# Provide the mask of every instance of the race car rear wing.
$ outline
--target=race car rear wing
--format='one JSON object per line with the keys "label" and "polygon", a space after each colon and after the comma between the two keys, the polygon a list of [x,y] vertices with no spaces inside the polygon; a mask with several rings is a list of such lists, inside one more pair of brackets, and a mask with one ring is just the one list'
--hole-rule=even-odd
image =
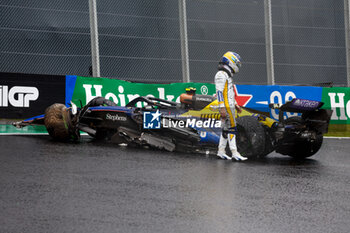
{"label": "race car rear wing", "polygon": [[295,98],[290,101],[282,105],[283,104],[270,104],[269,107],[273,109],[278,109],[284,112],[291,112],[302,113],[316,110],[320,108],[325,104],[322,102],[311,100]]}
{"label": "race car rear wing", "polygon": [[277,109],[281,111],[279,111],[279,122],[284,123],[285,121],[284,116],[284,112],[289,112],[302,113],[301,118],[307,121],[309,125],[316,129],[320,132],[324,133],[328,132],[328,127],[330,119],[332,114],[332,110],[326,109],[320,109],[325,103],[318,101],[295,98],[290,101],[284,104],[270,104],[269,107],[273,109]]}

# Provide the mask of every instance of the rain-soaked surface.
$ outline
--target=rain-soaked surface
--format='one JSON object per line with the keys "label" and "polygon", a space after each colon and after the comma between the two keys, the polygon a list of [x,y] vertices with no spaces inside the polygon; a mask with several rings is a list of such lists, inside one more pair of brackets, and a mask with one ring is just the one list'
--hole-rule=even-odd
{"label": "rain-soaked surface", "polygon": [[239,163],[220,160],[212,157],[119,147],[111,144],[91,142],[87,139],[77,144],[68,144],[53,142],[46,136],[0,136],[0,232],[185,232],[350,232],[350,140],[326,139],[320,152],[310,159],[298,162],[286,157],[273,153],[263,160]]}

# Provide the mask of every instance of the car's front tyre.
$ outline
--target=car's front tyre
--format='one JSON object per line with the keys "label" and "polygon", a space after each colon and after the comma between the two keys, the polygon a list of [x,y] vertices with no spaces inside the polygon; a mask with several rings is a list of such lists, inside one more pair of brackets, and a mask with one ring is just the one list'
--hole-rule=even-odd
{"label": "car's front tyre", "polygon": [[50,136],[54,139],[58,141],[68,141],[72,139],[75,139],[79,136],[72,132],[75,132],[72,122],[69,110],[65,105],[57,103],[55,103],[47,108],[45,111],[44,123],[47,130]]}
{"label": "car's front tyre", "polygon": [[259,121],[255,117],[249,116],[244,116],[242,117],[238,117],[236,120],[237,132],[237,136],[236,141],[238,150],[244,157],[253,158],[259,157],[264,154],[265,148],[265,132],[263,127]]}

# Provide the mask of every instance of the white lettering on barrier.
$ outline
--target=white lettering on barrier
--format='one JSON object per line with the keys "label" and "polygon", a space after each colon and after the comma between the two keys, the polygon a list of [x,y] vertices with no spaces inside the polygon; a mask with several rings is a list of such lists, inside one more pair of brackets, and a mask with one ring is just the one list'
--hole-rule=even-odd
{"label": "white lettering on barrier", "polygon": [[[85,91],[86,99],[86,104],[96,97],[102,97],[102,91],[103,85],[99,85],[83,84],[83,87]],[[124,92],[124,87],[120,85],[119,87],[118,85],[118,93],[119,91],[118,97],[113,93],[107,93],[105,96],[106,99],[109,99],[117,104],[119,103],[120,106],[125,106],[126,104],[126,100]],[[173,95],[165,95],[165,91],[164,88],[157,88],[159,98],[168,100],[169,101],[174,101],[175,96]],[[140,96],[139,94],[127,94],[126,96],[129,102],[136,98]],[[137,107],[142,107],[142,103],[138,102],[140,103],[137,103]],[[176,102],[180,103],[180,95],[176,100]],[[150,94],[145,96],[154,97],[154,95]],[[92,89],[94,89],[94,95]]]}
{"label": "white lettering on barrier", "polygon": [[[345,93],[328,93],[329,98],[330,96],[330,101],[331,107],[333,111],[331,118],[331,120],[347,120],[347,118],[345,114],[344,103],[344,99]],[[340,111],[340,115],[338,118],[337,111],[337,107]],[[336,94],[338,97],[338,102],[336,102],[336,97],[335,99]],[[347,111],[348,117],[350,117],[350,115]],[[348,107],[350,100],[347,104]]]}
{"label": "white lettering on barrier", "polygon": [[159,93],[159,98],[161,99],[165,99],[165,93],[164,88],[157,88],[157,89]]}
{"label": "white lettering on barrier", "polygon": [[120,104],[121,106],[125,106],[126,105],[125,100],[125,95],[122,93],[124,93],[124,89],[123,86],[120,86],[119,85],[118,90],[120,94],[118,96],[120,100]]}
{"label": "white lettering on barrier", "polygon": [[[279,105],[283,104],[282,101],[282,94],[278,91],[273,91],[270,96],[270,103],[275,104],[279,104]],[[285,94],[284,103],[285,103],[292,100],[292,99],[296,98],[295,92],[289,91]],[[278,119],[279,117],[278,112],[277,114],[277,109],[271,109],[271,114],[274,119]],[[295,116],[298,116],[298,113],[286,112],[286,116],[284,116],[284,119]],[[277,97],[277,102],[275,102],[275,100]]]}
{"label": "white lettering on barrier", "polygon": [[[275,98],[277,98],[277,102],[278,104],[282,104],[282,98],[281,93],[277,91],[273,91],[270,96],[270,103],[276,103],[275,100]],[[276,109],[271,109],[271,114],[274,119],[278,119],[278,112],[277,114]]]}
{"label": "white lettering on barrier", "polygon": [[9,104],[14,107],[29,107],[30,105],[30,101],[34,101],[38,99],[39,95],[39,91],[36,87],[18,86],[16,86],[12,87],[9,91],[8,86],[0,86],[0,107],[8,107],[8,103]]}
{"label": "white lettering on barrier", "polygon": [[116,104],[118,104],[118,100],[116,95],[112,93],[107,93],[105,97],[107,99],[112,101]]}
{"label": "white lettering on barrier", "polygon": [[93,86],[95,90],[95,94],[93,97],[92,93],[91,88],[92,90],[92,85],[90,84],[83,84],[83,88],[85,89],[86,99],[86,104],[90,102],[90,101],[96,97],[102,97],[102,87],[104,86],[100,85],[93,85]]}
{"label": "white lettering on barrier", "polygon": [[[292,99],[296,98],[296,96],[294,92],[290,91],[286,93],[285,98],[285,102],[291,101]],[[288,118],[290,118],[288,117],[298,116],[298,113],[294,113],[288,112],[286,114]]]}

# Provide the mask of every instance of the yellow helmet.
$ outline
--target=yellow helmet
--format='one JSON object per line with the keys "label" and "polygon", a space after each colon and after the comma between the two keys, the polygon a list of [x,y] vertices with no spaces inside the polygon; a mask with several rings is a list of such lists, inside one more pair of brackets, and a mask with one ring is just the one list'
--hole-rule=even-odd
{"label": "yellow helmet", "polygon": [[240,55],[234,52],[228,51],[223,55],[221,59],[220,64],[226,65],[230,68],[232,73],[238,73],[241,66],[241,59]]}

